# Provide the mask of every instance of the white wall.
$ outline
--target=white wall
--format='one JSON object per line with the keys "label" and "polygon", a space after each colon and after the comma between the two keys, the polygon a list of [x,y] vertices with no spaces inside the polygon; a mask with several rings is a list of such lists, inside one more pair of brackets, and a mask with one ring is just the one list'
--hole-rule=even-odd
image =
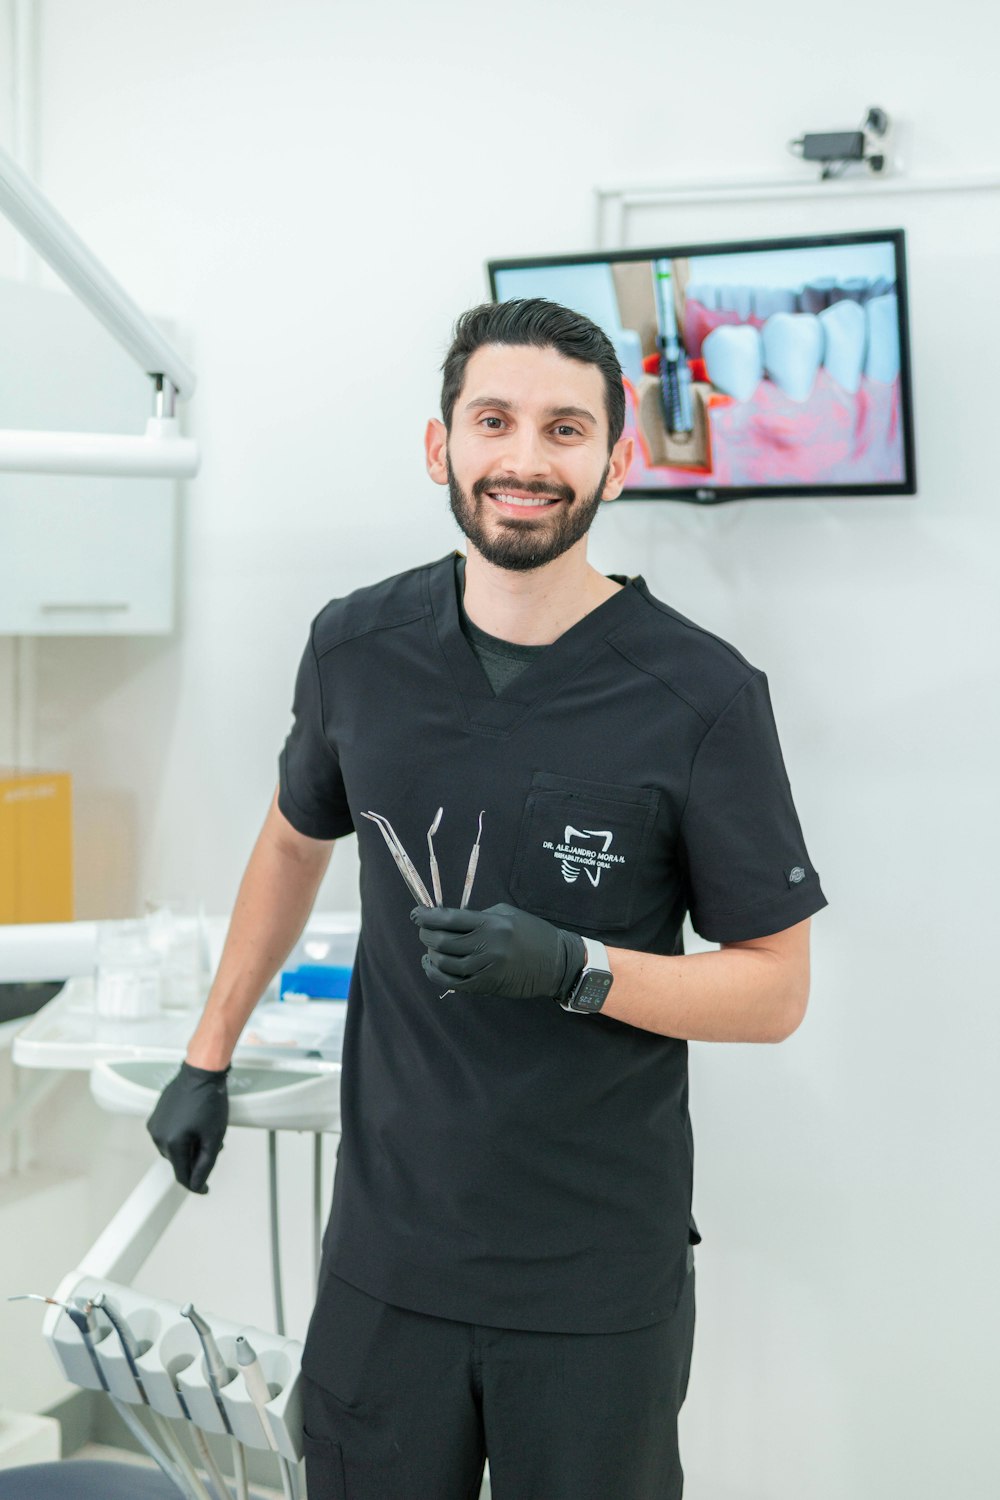
{"label": "white wall", "polygon": [[[307,622],[329,596],[444,552],[456,541],[442,494],[424,476],[419,447],[454,314],[486,294],[481,265],[489,255],[589,248],[594,183],[780,173],[785,141],[804,130],[851,125],[874,102],[912,123],[914,170],[959,173],[1000,167],[992,62],[1000,37],[996,13],[964,0],[941,13],[843,1],[834,16],[783,0],[682,8],[641,0],[619,13],[597,5],[328,4],[177,0],[167,11],[111,0],[42,4],[40,181],[71,222],[142,302],[177,321],[201,380],[188,420],[204,447],[203,473],[187,490],[180,629],[174,641],[46,640],[39,645],[40,745],[45,762],[71,769],[82,797],[130,806],[140,870],[134,889],[112,899],[197,888],[212,908],[226,909],[270,795]],[[701,1247],[699,1337],[684,1433],[691,1500],[986,1499],[997,1492],[995,1330],[998,991],[989,950],[997,809],[997,519],[990,436],[997,273],[996,201],[959,197],[927,206],[894,199],[870,222],[911,227],[920,496],[915,500],[742,504],[704,513],[668,504],[611,509],[594,533],[593,558],[607,570],[641,571],[657,594],[730,639],[769,673],[798,807],[832,905],[816,922],[813,1000],[806,1026],[781,1049],[695,1047],[692,1064]],[[203,1270],[205,1232],[223,1233],[264,1181],[255,1141],[233,1141],[193,1246],[180,1221],[148,1276],[179,1297],[201,1276],[207,1305],[266,1318],[263,1246],[248,1236],[236,1272]],[[701,226],[707,239],[724,220],[709,210],[647,219],[632,241]],[[339,850],[321,900],[332,907],[354,900],[354,854]],[[733,233],[765,234],[776,222],[757,207],[727,214]],[[811,207],[782,210],[780,229],[809,232]],[[94,889],[79,892],[82,914],[111,900]]]}

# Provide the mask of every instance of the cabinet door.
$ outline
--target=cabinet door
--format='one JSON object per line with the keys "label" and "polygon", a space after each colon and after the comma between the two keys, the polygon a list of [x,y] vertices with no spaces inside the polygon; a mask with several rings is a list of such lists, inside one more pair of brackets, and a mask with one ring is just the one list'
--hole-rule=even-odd
{"label": "cabinet door", "polygon": [[[0,473],[0,634],[167,634],[173,629],[174,609],[176,485],[168,480]],[[94,318],[68,294],[0,280],[0,427],[141,434],[152,405],[151,382]]]}

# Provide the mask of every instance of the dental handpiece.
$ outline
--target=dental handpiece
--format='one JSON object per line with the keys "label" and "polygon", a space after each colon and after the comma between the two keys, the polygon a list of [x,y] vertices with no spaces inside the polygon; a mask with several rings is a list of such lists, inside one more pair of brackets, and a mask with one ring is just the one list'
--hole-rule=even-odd
{"label": "dental handpiece", "polygon": [[[70,1319],[80,1334],[102,1389],[107,1393],[120,1417],[136,1439],[171,1482],[192,1500],[202,1500],[206,1493],[194,1473],[178,1472],[178,1463],[187,1464],[183,1451],[175,1451],[173,1461],[163,1452],[149,1435],[127,1405],[112,1393],[95,1349],[92,1334],[95,1325],[92,1313],[95,1308],[102,1311],[119,1338],[144,1401],[149,1402],[131,1362],[135,1346],[130,1349],[131,1334],[122,1318],[120,1327],[114,1315],[110,1313],[106,1296],[102,1293],[92,1300],[77,1298],[72,1305],[42,1294],[22,1294],[11,1296],[7,1300],[34,1300],[59,1307]],[[154,1414],[164,1437],[171,1437],[162,1418]]]}
{"label": "dental handpiece", "polygon": [[221,1387],[228,1384],[236,1374],[226,1363],[219,1350],[210,1327],[189,1302],[180,1309],[181,1315],[189,1319],[195,1329],[201,1343],[205,1361],[206,1378],[227,1433],[232,1435],[232,1428],[221,1396]]}
{"label": "dental handpiece", "polygon": [[125,1318],[112,1304],[103,1290],[92,1300],[92,1306],[104,1314],[118,1339],[130,1371],[142,1398],[148,1405],[148,1401],[137,1362],[139,1355],[138,1345]]}
{"label": "dental handpiece", "polygon": [[241,1334],[235,1340],[237,1361],[248,1394],[256,1410],[268,1442],[273,1451],[278,1452],[278,1446],[275,1439],[266,1407],[271,1397],[260,1362],[254,1349],[247,1338]]}
{"label": "dental handpiece", "polygon": [[34,1300],[61,1308],[79,1332],[102,1389],[106,1392],[111,1391],[95,1348],[92,1335],[94,1324],[91,1312],[94,1303],[77,1298],[73,1304],[69,1304],[52,1297],[39,1294],[17,1294],[8,1297],[7,1301],[22,1300]]}

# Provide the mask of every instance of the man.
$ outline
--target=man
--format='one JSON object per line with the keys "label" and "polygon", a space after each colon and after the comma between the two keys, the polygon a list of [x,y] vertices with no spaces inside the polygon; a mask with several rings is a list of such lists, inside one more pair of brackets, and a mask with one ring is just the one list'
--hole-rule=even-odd
{"label": "man", "polygon": [[[219,971],[183,1067],[155,1110],[149,1129],[183,1183],[202,1192],[225,1131],[225,1071],[246,1018],[304,925],[336,840],[354,831],[360,840],[362,925],[343,1054],[343,1132],[320,1287],[303,1357],[307,1467],[311,1500],[473,1500],[488,1453],[494,1500],[677,1500],[683,1491],[675,1424],[686,1390],[694,1322],[692,1146],[687,1104],[687,1041],[779,1041],[797,1028],[807,1003],[809,919],[825,902],[798,829],[763,677],[729,646],[653,599],[641,579],[605,578],[586,562],[586,534],[600,504],[620,494],[631,458],[620,370],[608,338],[585,318],[538,299],[477,308],[460,317],[444,367],[442,415],[426,428],[427,470],[448,492],[468,550],[330,603],[315,620],[297,679],[293,727],[281,757],[279,787],[240,889]],[[443,893],[435,907],[415,904],[370,812],[387,818],[417,865],[431,824]],[[684,957],[680,930],[685,912],[719,951]]]}

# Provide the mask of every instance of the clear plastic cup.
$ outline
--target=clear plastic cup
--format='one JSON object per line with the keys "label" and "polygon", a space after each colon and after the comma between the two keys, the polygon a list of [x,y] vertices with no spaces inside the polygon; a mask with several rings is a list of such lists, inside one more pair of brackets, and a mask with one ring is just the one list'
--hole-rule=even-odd
{"label": "clear plastic cup", "polygon": [[110,1019],[144,1019],[159,1013],[161,1000],[161,968],[159,956],[149,945],[146,925],[143,921],[126,920],[99,923],[97,939],[96,1007],[97,1015]]}
{"label": "clear plastic cup", "polygon": [[168,898],[147,898],[145,905],[149,946],[159,956],[162,978],[162,1006],[165,1011],[188,1011],[200,1007],[207,993],[208,971],[208,947],[203,908],[194,897],[172,897]]}

